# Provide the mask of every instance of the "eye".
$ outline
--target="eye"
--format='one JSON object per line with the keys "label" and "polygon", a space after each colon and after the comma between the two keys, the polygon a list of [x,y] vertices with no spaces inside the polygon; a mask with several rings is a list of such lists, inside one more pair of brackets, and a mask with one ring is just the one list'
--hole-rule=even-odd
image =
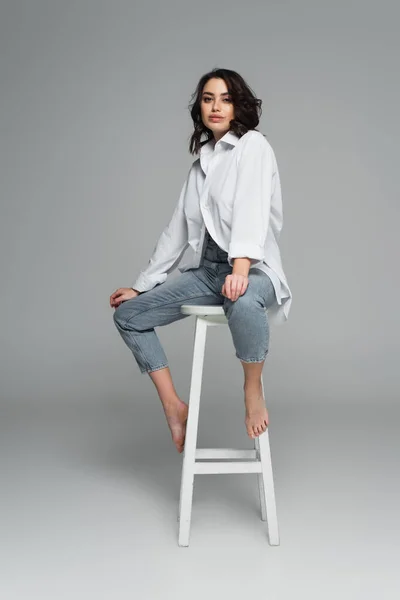
{"label": "eye", "polygon": [[[209,97],[203,97],[203,101],[205,102],[209,102],[207,101],[212,99]],[[232,102],[231,98],[224,98],[224,101],[228,102]]]}

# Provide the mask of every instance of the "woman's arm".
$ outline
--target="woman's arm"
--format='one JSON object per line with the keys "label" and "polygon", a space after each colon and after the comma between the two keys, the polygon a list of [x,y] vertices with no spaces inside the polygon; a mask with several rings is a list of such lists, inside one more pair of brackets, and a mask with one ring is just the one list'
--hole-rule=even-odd
{"label": "woman's arm", "polygon": [[158,284],[162,283],[166,280],[167,276],[173,269],[188,245],[188,235],[186,219],[184,212],[185,198],[189,180],[190,171],[182,187],[176,207],[168,225],[163,230],[157,242],[146,268],[141,271],[132,288],[141,292],[148,291]]}
{"label": "woman's arm", "polygon": [[[237,181],[234,196],[231,230],[231,238],[228,251],[228,263],[235,268],[234,258],[247,258],[249,262],[249,267],[264,258],[264,248],[269,224],[274,172],[275,174],[273,150],[262,134],[250,136],[244,147],[238,160],[238,170]],[[236,268],[243,273],[246,262],[238,262]]]}
{"label": "woman's arm", "polygon": [[239,257],[233,259],[233,265],[232,274],[242,275],[247,277],[249,272],[252,261],[249,258],[245,257]]}

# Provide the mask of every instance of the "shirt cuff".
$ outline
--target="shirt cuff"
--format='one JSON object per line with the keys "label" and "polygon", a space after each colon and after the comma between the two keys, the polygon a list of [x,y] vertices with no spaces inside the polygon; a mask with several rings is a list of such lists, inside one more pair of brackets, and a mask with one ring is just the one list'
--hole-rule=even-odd
{"label": "shirt cuff", "polygon": [[157,285],[157,283],[161,283],[160,279],[166,279],[166,275],[159,278],[155,281],[143,274],[140,274],[136,281],[130,286],[134,289],[140,292],[144,292],[149,291]]}
{"label": "shirt cuff", "polygon": [[236,242],[229,245],[228,256],[228,261],[230,266],[233,266],[233,258],[238,258],[245,257],[251,259],[251,265],[259,262],[263,260],[264,256],[264,248],[256,244],[242,243]]}

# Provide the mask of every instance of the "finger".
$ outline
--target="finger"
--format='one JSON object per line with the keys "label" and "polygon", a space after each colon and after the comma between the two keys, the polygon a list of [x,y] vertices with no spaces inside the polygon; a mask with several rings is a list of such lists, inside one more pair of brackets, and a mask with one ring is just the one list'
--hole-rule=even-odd
{"label": "finger", "polygon": [[231,295],[232,301],[234,301],[236,300],[237,288],[237,283],[234,279],[231,283]]}
{"label": "finger", "polygon": [[225,281],[226,295],[228,299],[231,299],[232,297],[231,287],[231,283],[230,279],[228,279]]}
{"label": "finger", "polygon": [[244,280],[239,288],[238,293],[238,297],[244,294],[246,288],[246,284],[245,280]]}
{"label": "finger", "polygon": [[244,279],[239,283],[236,298],[236,300],[244,293],[246,284],[245,280]]}
{"label": "finger", "polygon": [[125,295],[125,294],[122,290],[117,293],[115,293],[113,300],[114,305],[119,305],[124,297]]}
{"label": "finger", "polygon": [[239,281],[237,285],[236,294],[236,300],[238,299],[241,294],[243,283],[242,281]]}
{"label": "finger", "polygon": [[243,280],[241,279],[239,280],[238,280],[236,284],[235,297],[235,301],[238,299],[242,292]]}
{"label": "finger", "polygon": [[111,299],[111,302],[116,302],[121,296],[121,294],[119,294],[115,296]]}

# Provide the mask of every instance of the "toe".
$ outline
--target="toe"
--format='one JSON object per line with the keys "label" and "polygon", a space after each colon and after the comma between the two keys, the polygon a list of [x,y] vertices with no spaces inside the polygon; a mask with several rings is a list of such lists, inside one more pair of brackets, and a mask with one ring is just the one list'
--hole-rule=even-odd
{"label": "toe", "polygon": [[253,433],[251,425],[246,421],[245,423],[247,435],[251,438],[253,437]]}

